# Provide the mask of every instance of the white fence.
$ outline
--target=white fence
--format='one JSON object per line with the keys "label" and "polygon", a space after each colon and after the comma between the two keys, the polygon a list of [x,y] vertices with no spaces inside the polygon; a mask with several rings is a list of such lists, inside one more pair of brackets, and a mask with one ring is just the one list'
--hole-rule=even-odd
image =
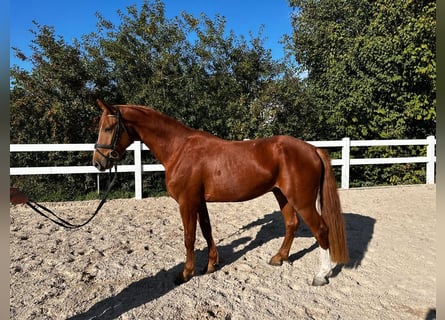
{"label": "white fence", "polygon": [[[349,189],[349,180],[350,166],[355,165],[386,164],[409,163],[426,163],[426,184],[435,184],[435,164],[436,160],[435,151],[436,140],[434,136],[430,136],[425,139],[399,140],[351,140],[347,137],[337,141],[310,141],[308,142],[318,147],[329,148],[341,148],[343,156],[339,159],[332,159],[332,166],[341,166],[341,188],[345,189]],[[392,146],[412,146],[415,145],[423,145],[427,147],[426,156],[410,157],[382,158],[350,158],[350,151],[351,147]],[[117,165],[117,172],[134,172],[135,176],[135,199],[142,199],[142,172],[149,172],[164,171],[164,167],[160,164],[142,164],[142,150],[149,150],[142,142],[136,141],[126,150],[134,151],[134,164],[130,165]],[[10,167],[10,175],[28,175],[61,174],[98,173],[96,168],[91,165],[89,166],[40,167]],[[94,151],[94,144],[10,144],[10,152],[41,152],[64,151],[70,152],[83,151]]]}

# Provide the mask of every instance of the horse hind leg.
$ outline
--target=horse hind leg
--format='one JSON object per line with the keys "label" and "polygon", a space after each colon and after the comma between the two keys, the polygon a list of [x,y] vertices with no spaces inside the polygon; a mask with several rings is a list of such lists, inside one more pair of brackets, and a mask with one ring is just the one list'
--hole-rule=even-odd
{"label": "horse hind leg", "polygon": [[269,262],[269,264],[276,266],[282,265],[283,261],[288,261],[289,254],[290,250],[294,237],[295,232],[298,228],[299,222],[296,212],[282,192],[279,189],[274,190],[274,194],[280,206],[285,225],[285,237],[281,246],[276,255],[273,256]]}
{"label": "horse hind leg", "polygon": [[317,241],[319,245],[319,254],[320,268],[318,272],[313,279],[312,285],[317,286],[321,286],[329,283],[328,278],[331,275],[333,266],[331,262],[329,250],[328,231],[327,227],[322,218],[318,212],[315,207],[311,207],[299,211],[303,219],[310,229]]}
{"label": "horse hind leg", "polygon": [[319,248],[319,255],[320,267],[319,271],[314,277],[312,283],[313,286],[321,286],[329,283],[328,277],[332,274],[332,270],[334,266],[331,262],[330,256],[329,249],[324,249],[320,247]]}
{"label": "horse hind leg", "polygon": [[218,266],[219,262],[219,257],[215,242],[214,241],[212,235],[212,230],[209,216],[207,208],[205,201],[203,201],[199,209],[198,214],[199,212],[198,219],[201,229],[203,235],[206,240],[208,247],[208,260],[207,267],[201,273],[210,273],[215,272]]}

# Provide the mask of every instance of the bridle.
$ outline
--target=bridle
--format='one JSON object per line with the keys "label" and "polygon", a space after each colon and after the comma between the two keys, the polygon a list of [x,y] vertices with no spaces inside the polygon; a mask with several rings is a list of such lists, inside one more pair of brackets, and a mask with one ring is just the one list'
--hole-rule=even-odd
{"label": "bridle", "polygon": [[[120,134],[122,131],[127,133],[128,136],[128,134],[127,127],[126,129],[124,122],[123,124],[122,118],[119,107],[116,107],[116,115],[117,122],[113,135],[112,139],[111,144],[102,144],[96,143],[94,146],[96,152],[97,152],[108,161],[112,161],[120,158],[121,156],[117,150],[117,146],[119,139]],[[98,149],[108,149],[112,151],[107,155],[106,155]]]}

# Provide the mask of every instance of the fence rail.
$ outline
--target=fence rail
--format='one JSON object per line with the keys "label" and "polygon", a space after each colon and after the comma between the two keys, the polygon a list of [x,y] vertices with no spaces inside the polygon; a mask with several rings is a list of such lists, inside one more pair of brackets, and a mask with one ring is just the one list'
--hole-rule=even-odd
{"label": "fence rail", "polygon": [[[410,163],[426,163],[426,184],[435,184],[435,165],[436,159],[435,152],[436,140],[434,136],[430,136],[425,139],[395,140],[352,140],[346,137],[341,140],[331,141],[307,141],[317,147],[330,148],[341,148],[341,158],[337,159],[332,159],[332,166],[341,166],[341,188],[345,189],[349,189],[350,171],[350,166],[355,165],[369,165]],[[412,146],[415,145],[426,146],[427,149],[426,156],[410,157],[380,158],[351,158],[350,153],[351,147],[392,146]],[[140,141],[136,141],[126,149],[134,152],[134,165],[117,165],[117,172],[134,172],[135,176],[135,199],[142,199],[142,172],[156,172],[165,170],[161,164],[142,164],[142,151],[150,149]],[[10,167],[10,175],[32,175],[55,174],[62,174],[99,173],[96,168],[92,166],[73,166],[51,167]],[[65,152],[94,151],[94,144],[10,144],[10,152],[49,152],[60,151]]]}

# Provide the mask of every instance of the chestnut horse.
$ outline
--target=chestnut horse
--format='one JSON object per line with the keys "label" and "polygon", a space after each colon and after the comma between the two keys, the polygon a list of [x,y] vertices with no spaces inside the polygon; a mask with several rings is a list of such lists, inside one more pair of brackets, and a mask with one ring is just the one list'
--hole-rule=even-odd
{"label": "chestnut horse", "polygon": [[126,148],[136,140],[142,141],[165,167],[165,177],[167,192],[177,201],[184,228],[184,237],[186,252],[186,262],[183,270],[176,279],[177,284],[188,281],[195,274],[195,258],[194,249],[197,220],[199,222],[203,235],[208,245],[208,262],[205,272],[210,273],[215,271],[219,261],[218,252],[214,241],[206,202],[230,202],[250,200],[271,191],[278,201],[285,223],[285,238],[276,255],[271,258],[270,265],[280,265],[287,260],[296,230],[299,224],[299,216],[304,220],[319,244],[320,256],[320,269],[313,279],[313,285],[327,285],[333,266],[348,262],[348,255],[344,222],[335,180],[327,153],[305,142],[289,136],[281,136],[243,141],[229,141],[221,139],[209,133],[193,129],[168,116],[148,107],[131,105],[108,105],[98,99],[96,102],[103,112],[100,119],[98,139],[93,156],[93,164],[98,170],[103,171],[112,167],[114,162],[123,158]]}

